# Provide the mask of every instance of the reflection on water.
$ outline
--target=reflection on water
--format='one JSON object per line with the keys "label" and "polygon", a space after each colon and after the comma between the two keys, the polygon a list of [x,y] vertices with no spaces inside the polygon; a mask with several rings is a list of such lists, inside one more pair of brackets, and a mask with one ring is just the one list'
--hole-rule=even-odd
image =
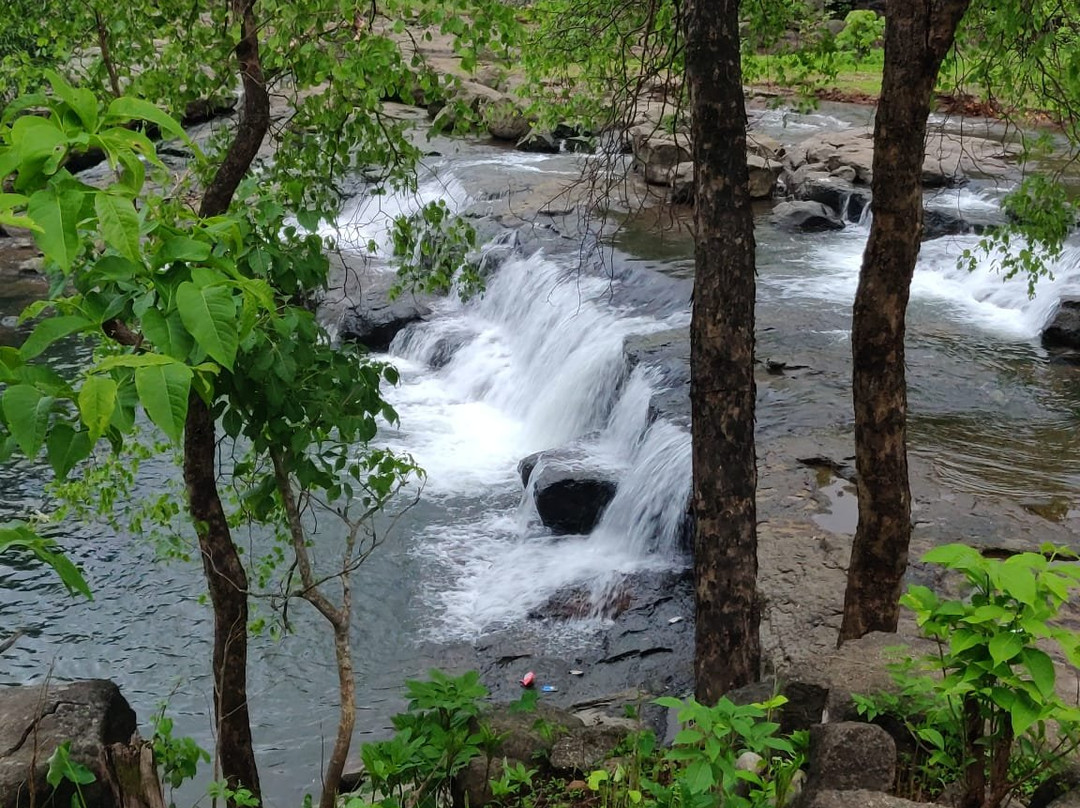
{"label": "reflection on water", "polygon": [[936,471],[945,483],[963,491],[1007,498],[1023,503],[1049,502],[1063,498],[1075,501],[1080,487],[1080,437],[1076,418],[1040,423],[1016,420],[987,418],[980,414],[951,414],[927,416],[913,415],[909,420],[911,442],[917,453],[930,459]]}

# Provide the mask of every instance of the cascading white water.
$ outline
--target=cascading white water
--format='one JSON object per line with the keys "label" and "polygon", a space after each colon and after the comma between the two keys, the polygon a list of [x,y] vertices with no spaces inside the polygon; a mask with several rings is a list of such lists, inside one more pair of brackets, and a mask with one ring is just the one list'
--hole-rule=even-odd
{"label": "cascading white water", "polygon": [[[1034,298],[1029,297],[1026,277],[1003,278],[995,269],[995,255],[982,255],[972,273],[957,265],[957,261],[966,249],[978,253],[979,235],[963,235],[936,238],[923,243],[911,290],[912,300],[947,309],[951,317],[1013,338],[1035,339],[1063,295],[1080,287],[1080,243],[1074,238],[1065,248],[1061,256],[1047,265],[1051,276],[1039,280]],[[838,233],[822,237],[811,249],[811,264],[824,270],[812,274],[802,273],[782,278],[781,282],[788,294],[845,303],[853,300],[870,220],[865,214],[862,220]],[[977,219],[1000,213],[996,196],[964,188],[935,193],[927,197],[927,207],[947,210]]]}
{"label": "cascading white water", "polygon": [[[656,380],[643,368],[627,377],[623,346],[626,336],[665,329],[687,322],[686,311],[662,319],[618,309],[609,304],[611,279],[590,276],[538,254],[506,260],[489,282],[484,297],[466,304],[445,299],[434,317],[401,333],[391,349],[402,361],[403,383],[393,394],[403,430],[388,435],[394,445],[412,453],[429,474],[425,495],[445,510],[428,521],[417,549],[438,567],[427,592],[435,607],[431,632],[436,636],[476,633],[518,621],[560,589],[573,584],[595,589],[615,575],[642,568],[680,564],[677,547],[689,483],[689,434],[670,423],[649,420],[649,401],[655,392]],[[559,446],[588,435],[580,444],[599,465],[622,472],[619,491],[592,537],[552,537],[535,520],[528,493],[519,507],[522,487],[516,473],[517,460],[533,452]]]}

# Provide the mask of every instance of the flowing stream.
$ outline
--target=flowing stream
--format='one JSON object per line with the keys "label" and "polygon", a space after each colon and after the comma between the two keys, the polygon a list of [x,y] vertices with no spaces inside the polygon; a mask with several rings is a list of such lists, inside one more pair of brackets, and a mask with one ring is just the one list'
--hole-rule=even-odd
{"label": "flowing stream", "polygon": [[[690,443],[685,421],[650,416],[650,403],[667,382],[656,367],[627,365],[625,341],[687,326],[690,244],[684,235],[627,227],[604,272],[582,267],[577,250],[553,237],[528,256],[510,249],[480,298],[464,303],[452,296],[438,302],[431,317],[399,334],[388,357],[401,369],[401,383],[389,394],[401,421],[381,434],[382,443],[411,453],[428,474],[421,497],[357,574],[356,645],[361,708],[357,740],[383,736],[400,703],[400,682],[446,660],[444,648],[505,628],[537,635],[537,642],[563,647],[587,642],[599,617],[553,628],[528,621],[528,614],[559,590],[576,584],[600,594],[627,572],[681,566],[679,537],[690,480]],[[955,257],[978,239],[964,236],[926,242],[912,291],[909,358],[913,451],[931,457],[943,478],[960,490],[1029,502],[1061,502],[1065,518],[1080,517],[1080,378],[1075,369],[1052,364],[1038,345],[1038,332],[1061,295],[1080,289],[1080,246],[1070,245],[1032,301],[1023,281],[957,270]],[[100,526],[64,536],[97,595],[93,603],[68,600],[52,578],[34,567],[0,566],[0,625],[27,633],[0,661],[0,685],[55,678],[108,677],[118,681],[144,723],[164,699],[179,731],[209,746],[209,617],[196,564],[157,564],[149,542]],[[813,382],[781,379],[763,391],[757,426],[763,442],[817,429],[850,430],[847,386],[850,308],[868,224],[854,224],[839,233],[797,236],[773,231],[764,210],[759,220],[759,354],[814,368]],[[294,634],[280,642],[258,637],[252,653],[253,717],[267,795],[274,806],[298,805],[303,792],[317,792],[320,761],[330,748],[335,718],[335,679],[328,633],[306,609],[293,607]],[[344,248],[362,252],[371,239],[384,251],[389,218],[437,197],[464,211],[501,177],[575,176],[584,157],[528,155],[466,141],[431,162],[418,198],[382,199],[378,208],[358,202],[336,226]],[[528,454],[573,442],[620,481],[617,493],[592,535],[555,538],[539,522],[516,466]],[[0,513],[11,516],[41,507],[45,467],[23,463],[4,467]],[[765,115],[758,123],[786,135],[848,125],[834,115]],[[970,211],[996,208],[999,189],[975,186],[929,198],[929,204]],[[144,466],[141,485],[149,492],[177,478],[164,457]],[[81,355],[73,348],[57,362],[77,363]],[[202,786],[184,792],[192,803]]]}

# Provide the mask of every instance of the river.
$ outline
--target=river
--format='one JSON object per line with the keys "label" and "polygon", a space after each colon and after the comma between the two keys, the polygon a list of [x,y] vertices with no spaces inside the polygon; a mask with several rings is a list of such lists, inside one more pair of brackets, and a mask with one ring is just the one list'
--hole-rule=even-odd
{"label": "river", "polygon": [[[679,566],[678,527],[689,484],[689,433],[679,419],[649,421],[649,403],[664,378],[644,368],[628,373],[623,347],[625,338],[682,329],[689,321],[690,240],[676,223],[660,232],[631,219],[600,267],[581,267],[578,244],[545,227],[528,234],[544,250],[506,259],[478,301],[442,300],[427,322],[400,334],[387,358],[401,368],[401,383],[389,395],[401,418],[400,428],[384,428],[380,442],[412,453],[428,475],[421,497],[356,575],[355,652],[360,704],[357,741],[383,736],[401,703],[401,681],[453,659],[446,650],[508,628],[544,646],[564,649],[589,643],[595,623],[539,624],[526,615],[566,584],[584,584],[597,592],[628,571]],[[926,242],[913,285],[908,352],[912,453],[928,460],[947,487],[1048,511],[1073,525],[1080,516],[1080,372],[1052,361],[1038,345],[1039,330],[1061,295],[1080,289],[1080,248],[1072,244],[1030,301],[1024,282],[957,270],[954,259],[977,238],[963,235]],[[158,563],[151,543],[98,525],[59,533],[96,592],[93,603],[68,599],[52,577],[37,568],[0,566],[0,628],[26,633],[0,660],[0,685],[101,676],[116,680],[144,723],[164,699],[179,731],[210,747],[209,616],[196,563]],[[759,356],[804,371],[777,377],[761,389],[758,431],[763,444],[802,434],[849,435],[851,420],[848,386],[850,309],[867,225],[853,224],[836,234],[792,235],[773,230],[764,206],[759,214]],[[251,664],[252,716],[269,805],[296,806],[305,792],[318,792],[319,765],[332,744],[336,690],[330,639],[310,610],[292,607],[294,634],[281,641],[255,638]],[[538,522],[517,476],[521,457],[584,436],[590,454],[621,477],[619,492],[592,535],[554,540]],[[437,198],[483,218],[490,189],[535,176],[573,178],[584,156],[523,154],[474,140],[443,141],[426,165],[420,200]],[[377,210],[358,198],[336,227],[346,250],[382,238],[389,215],[418,205],[418,199],[384,200]],[[759,112],[758,127],[784,138],[863,123],[866,111],[832,109],[813,115]],[[0,512],[9,517],[42,507],[43,466],[20,463],[4,466]],[[975,183],[930,197],[927,203],[965,210],[995,207],[1003,189]],[[167,457],[143,465],[139,486],[156,492],[177,479]],[[74,346],[58,352],[56,362],[76,365],[82,354]],[[202,784],[183,791],[180,804],[195,802]]]}

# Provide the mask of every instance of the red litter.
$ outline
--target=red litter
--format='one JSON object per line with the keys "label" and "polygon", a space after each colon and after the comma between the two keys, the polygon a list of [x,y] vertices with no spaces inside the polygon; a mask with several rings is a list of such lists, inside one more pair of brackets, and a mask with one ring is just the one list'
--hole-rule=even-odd
{"label": "red litter", "polygon": [[521,687],[529,688],[533,686],[535,682],[536,677],[534,671],[529,671],[524,675],[520,681]]}

